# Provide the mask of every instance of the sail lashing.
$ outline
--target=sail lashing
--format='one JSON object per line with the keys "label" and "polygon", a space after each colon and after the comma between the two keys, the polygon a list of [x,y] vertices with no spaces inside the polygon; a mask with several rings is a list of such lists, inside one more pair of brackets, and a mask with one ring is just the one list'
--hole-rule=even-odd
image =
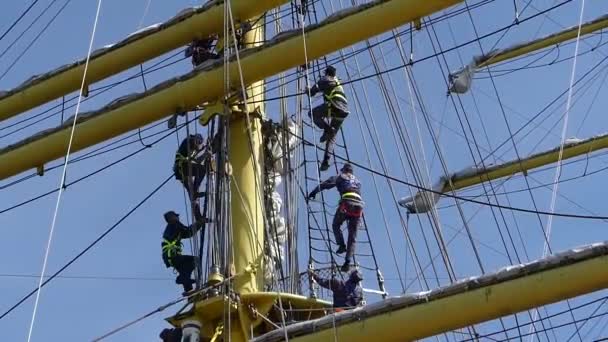
{"label": "sail lashing", "polygon": [[[536,39],[521,43],[502,49],[495,49],[483,55],[474,57],[472,62],[458,70],[449,74],[449,92],[459,94],[467,93],[470,89],[476,72],[480,69],[542,49],[568,41],[577,37],[579,30],[579,24],[555,33]],[[580,32],[581,36],[589,34],[608,27],[608,13],[588,22],[580,26]]]}
{"label": "sail lashing", "polygon": [[[509,161],[502,164],[494,165],[488,165],[485,167],[471,166],[451,174],[448,177],[442,176],[434,183],[431,189],[422,189],[412,196],[405,197],[399,200],[399,205],[407,209],[411,213],[424,213],[430,211],[437,203],[441,199],[441,194],[453,190],[458,190],[484,182],[510,176],[520,172],[526,174],[530,170],[550,164],[558,161],[559,157],[560,145],[552,149],[534,154],[526,158]],[[570,138],[565,141],[562,158],[564,160],[588,154],[608,147],[608,133],[606,133],[586,139]]]}
{"label": "sail lashing", "polygon": [[[266,284],[274,284],[281,279],[277,279],[277,274],[281,274],[282,265],[285,265],[285,245],[287,237],[287,232],[286,221],[282,211],[283,205],[283,201],[280,190],[286,170],[290,169],[288,164],[290,159],[288,154],[292,154],[297,144],[297,140],[295,137],[299,127],[290,119],[287,123],[287,128],[288,132],[284,133],[281,126],[270,122],[266,123],[264,138],[265,142],[264,148],[265,154],[266,179],[267,185],[265,190],[265,194],[268,204],[266,207],[268,219],[267,236],[268,239],[265,257],[266,261],[264,264],[264,279]],[[287,141],[287,146],[283,143]]]}

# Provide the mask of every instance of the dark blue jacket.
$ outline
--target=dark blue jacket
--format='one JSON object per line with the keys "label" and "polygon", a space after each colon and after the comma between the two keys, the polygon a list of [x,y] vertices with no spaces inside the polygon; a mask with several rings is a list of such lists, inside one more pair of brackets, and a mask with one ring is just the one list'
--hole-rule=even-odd
{"label": "dark blue jacket", "polygon": [[351,279],[344,281],[333,278],[331,279],[324,279],[317,277],[314,278],[320,286],[329,289],[333,292],[333,306],[336,308],[355,307],[361,304],[363,297],[362,292],[362,288],[358,285],[358,281]]}
{"label": "dark blue jacket", "polygon": [[161,244],[162,256],[166,266],[169,267],[171,258],[182,253],[182,245],[181,240],[192,237],[196,229],[198,229],[200,225],[196,223],[189,227],[185,226],[180,222],[173,224],[167,224],[163,234],[163,240]]}
{"label": "dark blue jacket", "polygon": [[[357,178],[352,174],[344,173],[338,174],[327,179],[314,189],[312,193],[316,194],[318,192],[336,187],[340,195],[341,200],[347,200],[357,202],[362,202],[361,193],[361,184]],[[347,195],[353,193],[358,195]]]}

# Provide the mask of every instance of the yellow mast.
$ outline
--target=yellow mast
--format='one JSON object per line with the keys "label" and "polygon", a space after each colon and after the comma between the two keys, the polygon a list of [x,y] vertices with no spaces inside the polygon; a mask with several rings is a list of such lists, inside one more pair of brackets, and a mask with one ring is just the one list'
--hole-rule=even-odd
{"label": "yellow mast", "polygon": [[[240,293],[248,293],[264,291],[262,266],[264,241],[263,196],[262,178],[263,162],[261,126],[260,114],[264,114],[264,81],[259,81],[247,88],[247,101],[252,103],[246,111],[232,113],[230,120],[229,160],[233,174],[231,178],[231,209],[233,232],[232,246],[234,253],[234,267],[237,274],[242,273],[249,267],[253,266],[259,271],[247,277],[242,277],[235,281],[234,290]],[[261,45],[264,40],[264,30],[263,23],[259,23],[243,37],[243,43]]]}

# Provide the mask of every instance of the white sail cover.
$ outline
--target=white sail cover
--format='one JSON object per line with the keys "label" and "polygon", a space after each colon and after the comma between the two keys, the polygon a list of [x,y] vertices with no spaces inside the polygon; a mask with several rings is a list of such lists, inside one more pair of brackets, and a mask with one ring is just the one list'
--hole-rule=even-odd
{"label": "white sail cover", "polygon": [[[270,228],[269,237],[269,255],[265,255],[264,270],[264,279],[267,284],[272,284],[275,276],[276,276],[275,261],[280,261],[283,265],[285,257],[286,227],[285,219],[281,212],[283,201],[279,192],[279,187],[282,182],[282,177],[285,169],[284,164],[286,157],[283,144],[284,140],[283,132],[279,131],[275,139],[269,139],[268,148],[272,157],[272,172],[268,175],[270,184],[274,185],[274,191],[272,194],[272,207],[267,209],[271,211],[269,216],[271,221],[269,224]],[[292,153],[297,143],[296,135],[297,131],[297,126],[291,119],[288,123],[289,136],[287,137],[288,153]]]}
{"label": "white sail cover", "polygon": [[448,179],[462,178],[479,173],[485,169],[475,166],[471,166],[451,174],[447,177],[442,175],[437,182],[428,190],[424,189],[420,190],[413,196],[404,197],[398,201],[398,204],[403,207],[408,209],[408,213],[425,213],[434,208],[448,184]]}
{"label": "white sail cover", "polygon": [[405,208],[407,208],[409,213],[424,213],[430,211],[435,205],[439,200],[441,196],[440,194],[444,188],[447,181],[446,177],[442,177],[430,188],[434,191],[421,190],[413,196],[404,197],[398,201],[399,205]]}
{"label": "white sail cover", "polygon": [[457,71],[450,74],[448,78],[450,83],[449,90],[452,93],[463,94],[469,91],[471,86],[476,69],[476,63],[474,62]]}

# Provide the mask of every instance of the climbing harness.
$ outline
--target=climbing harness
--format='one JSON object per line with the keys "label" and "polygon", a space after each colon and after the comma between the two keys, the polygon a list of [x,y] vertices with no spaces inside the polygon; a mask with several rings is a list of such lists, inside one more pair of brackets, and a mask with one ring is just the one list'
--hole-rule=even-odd
{"label": "climbing harness", "polygon": [[183,245],[181,241],[181,236],[178,235],[176,239],[172,241],[165,239],[163,239],[162,250],[165,255],[166,255],[169,266],[173,266],[172,263],[172,258],[175,256],[181,255],[182,253],[182,247]]}
{"label": "climbing harness", "polygon": [[326,103],[330,104],[334,106],[336,105],[334,101],[336,99],[340,99],[347,103],[346,95],[345,94],[342,86],[340,82],[336,76],[336,85],[331,91],[329,95],[324,95],[324,96]]}

